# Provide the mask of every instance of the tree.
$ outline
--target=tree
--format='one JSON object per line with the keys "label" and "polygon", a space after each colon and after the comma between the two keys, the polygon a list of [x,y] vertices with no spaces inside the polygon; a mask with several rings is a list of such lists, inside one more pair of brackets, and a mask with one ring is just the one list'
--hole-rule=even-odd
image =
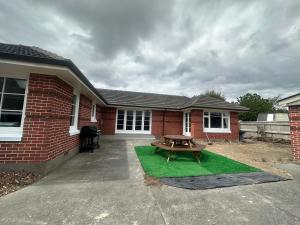
{"label": "tree", "polygon": [[245,121],[256,121],[259,113],[269,113],[274,112],[275,107],[275,103],[274,98],[266,99],[255,93],[248,93],[244,95],[237,98],[237,102],[242,106],[244,106],[250,109],[250,111],[242,113],[239,114],[239,119]]}
{"label": "tree", "polygon": [[280,96],[277,96],[273,98],[270,98],[270,102],[271,100],[273,104],[273,111],[271,112],[278,113],[288,113],[288,110],[286,108],[280,107],[278,104],[279,99],[280,101]]}
{"label": "tree", "polygon": [[220,100],[224,100],[225,101],[226,99],[224,95],[220,92],[218,92],[214,90],[207,90],[204,94],[204,95],[220,99]]}

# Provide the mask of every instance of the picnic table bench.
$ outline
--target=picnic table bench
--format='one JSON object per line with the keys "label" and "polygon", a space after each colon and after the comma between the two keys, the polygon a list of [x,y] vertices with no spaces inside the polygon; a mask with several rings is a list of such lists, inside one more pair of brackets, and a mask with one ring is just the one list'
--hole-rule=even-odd
{"label": "picnic table bench", "polygon": [[173,153],[180,152],[191,152],[194,156],[198,163],[199,161],[200,163],[200,156],[201,152],[205,147],[205,145],[198,144],[194,142],[193,143],[193,138],[187,136],[181,135],[166,135],[168,136],[164,136],[164,140],[162,141],[156,141],[151,143],[151,145],[156,147],[155,152],[156,153],[161,149],[163,149],[167,151],[168,155],[167,162],[169,162],[170,158]]}

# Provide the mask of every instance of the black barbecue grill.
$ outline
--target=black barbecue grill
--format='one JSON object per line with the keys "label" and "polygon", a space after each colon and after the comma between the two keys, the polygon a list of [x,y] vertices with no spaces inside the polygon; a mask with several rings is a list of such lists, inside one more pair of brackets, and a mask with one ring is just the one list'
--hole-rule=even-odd
{"label": "black barbecue grill", "polygon": [[100,130],[95,126],[84,126],[81,128],[80,135],[80,151],[90,150],[92,153],[96,145],[99,149],[99,144]]}

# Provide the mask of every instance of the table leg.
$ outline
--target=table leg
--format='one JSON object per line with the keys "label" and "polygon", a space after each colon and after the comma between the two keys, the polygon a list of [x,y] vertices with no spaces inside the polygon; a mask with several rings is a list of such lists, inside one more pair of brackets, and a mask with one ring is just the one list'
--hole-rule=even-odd
{"label": "table leg", "polygon": [[168,155],[167,162],[168,163],[170,159],[172,154],[171,151],[168,151]]}
{"label": "table leg", "polygon": [[199,164],[200,162],[200,152],[193,152],[194,156],[196,159]]}

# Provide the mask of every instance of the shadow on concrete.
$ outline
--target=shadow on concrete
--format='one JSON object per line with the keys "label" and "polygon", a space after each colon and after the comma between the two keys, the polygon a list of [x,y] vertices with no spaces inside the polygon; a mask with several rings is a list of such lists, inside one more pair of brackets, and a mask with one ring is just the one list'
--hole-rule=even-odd
{"label": "shadow on concrete", "polygon": [[126,140],[116,140],[112,141],[108,140],[103,140],[100,144],[100,149],[95,149],[93,153],[87,152],[80,153],[68,161],[38,182],[34,185],[49,185],[58,184],[81,183],[85,183],[110,181],[123,180],[129,179],[129,174],[128,151],[130,150],[127,145]]}

